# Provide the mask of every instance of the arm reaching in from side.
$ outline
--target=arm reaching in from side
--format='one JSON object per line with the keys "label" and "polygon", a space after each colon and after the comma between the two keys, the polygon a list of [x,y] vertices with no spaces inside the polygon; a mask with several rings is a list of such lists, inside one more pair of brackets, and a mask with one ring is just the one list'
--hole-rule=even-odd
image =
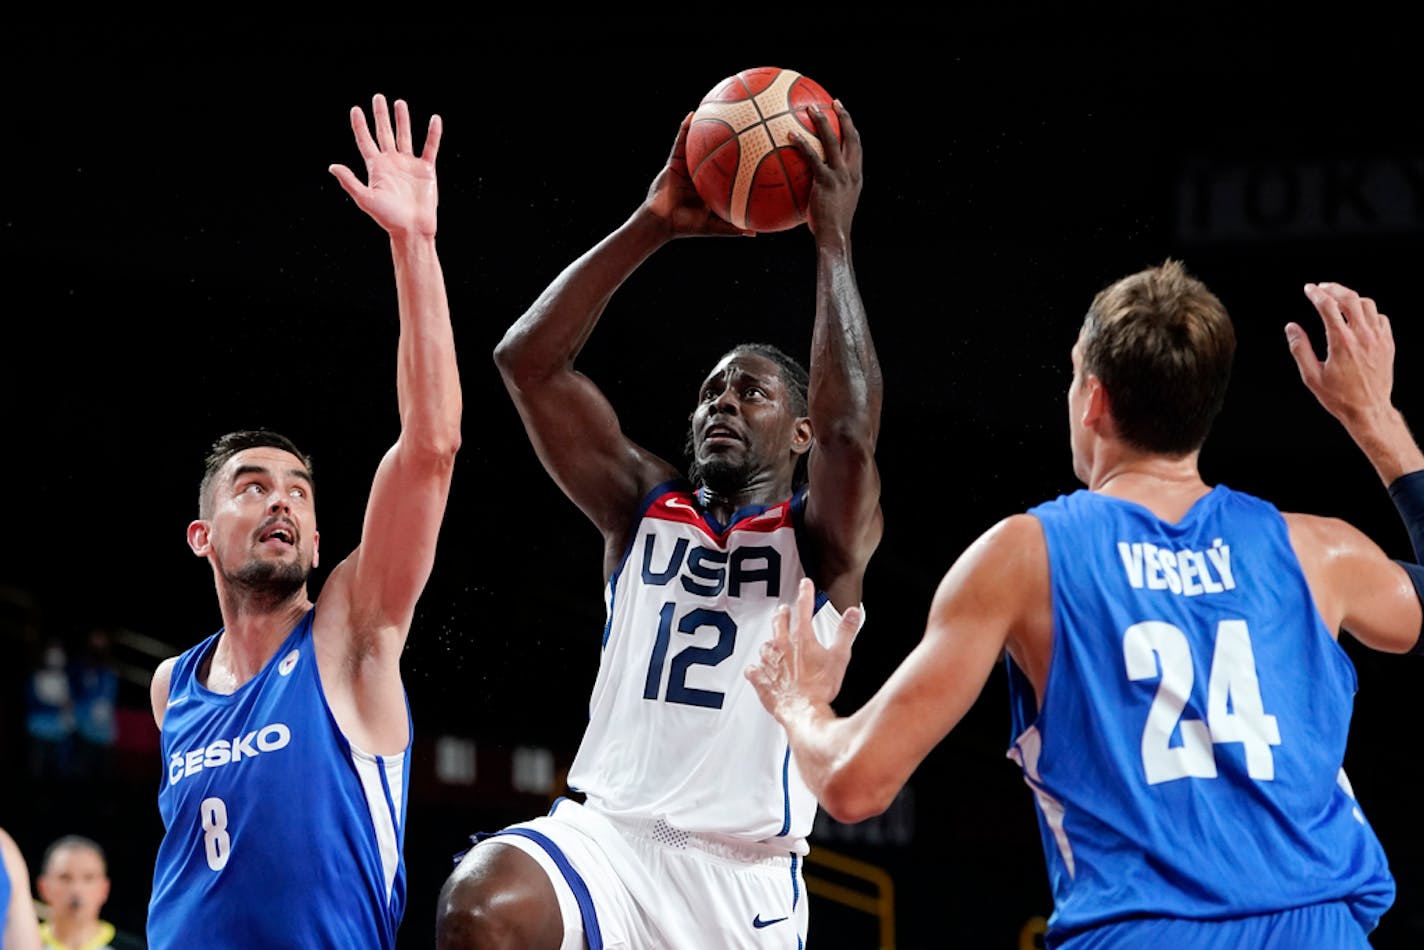
{"label": "arm reaching in from side", "polygon": [[811,629],[812,589],[809,581],[802,582],[795,609],[775,616],[773,639],[763,646],[759,662],[745,672],[765,707],[784,726],[800,773],[827,812],[842,822],[857,822],[885,811],[922,761],[961,720],[980,693],[1007,646],[1029,670],[1045,668],[1051,638],[1044,631],[1052,626],[1046,546],[1040,524],[1030,515],[1015,515],[1000,522],[972,544],[943,577],[933,599],[922,640],[871,698],[855,713],[839,717],[830,704],[839,692],[859,618],[857,609],[848,610],[830,646],[821,647]]}

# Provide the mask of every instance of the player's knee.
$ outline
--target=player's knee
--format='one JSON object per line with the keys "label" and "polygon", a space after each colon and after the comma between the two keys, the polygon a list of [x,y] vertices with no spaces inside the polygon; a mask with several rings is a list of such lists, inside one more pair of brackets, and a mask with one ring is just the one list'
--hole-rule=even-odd
{"label": "player's knee", "polygon": [[463,862],[450,876],[442,888],[437,905],[436,933],[438,950],[558,950],[562,940],[562,926],[556,902],[546,901],[541,889],[532,885],[548,886],[544,880],[530,881],[516,861],[511,869],[507,861],[478,861]]}
{"label": "player's knee", "polygon": [[437,908],[436,931],[438,950],[500,950],[517,946],[516,937],[491,901],[474,882],[455,873],[448,879],[441,892]]}

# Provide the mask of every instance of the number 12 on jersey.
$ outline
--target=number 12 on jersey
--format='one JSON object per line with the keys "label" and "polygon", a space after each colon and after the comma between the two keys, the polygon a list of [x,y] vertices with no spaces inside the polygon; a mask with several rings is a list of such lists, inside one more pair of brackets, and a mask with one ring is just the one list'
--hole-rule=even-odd
{"label": "number 12 on jersey", "polygon": [[[1185,778],[1215,778],[1217,774],[1213,744],[1242,743],[1248,774],[1253,779],[1268,781],[1275,779],[1272,747],[1282,744],[1276,717],[1265,712],[1248,629],[1244,620],[1223,620],[1218,624],[1207,689],[1207,715],[1205,720],[1181,718],[1196,677],[1188,638],[1177,626],[1161,621],[1147,621],[1131,625],[1124,634],[1123,648],[1127,677],[1133,681],[1160,679],[1142,734],[1141,749],[1145,774],[1149,785]],[[1171,746],[1171,736],[1180,727],[1181,745]]]}

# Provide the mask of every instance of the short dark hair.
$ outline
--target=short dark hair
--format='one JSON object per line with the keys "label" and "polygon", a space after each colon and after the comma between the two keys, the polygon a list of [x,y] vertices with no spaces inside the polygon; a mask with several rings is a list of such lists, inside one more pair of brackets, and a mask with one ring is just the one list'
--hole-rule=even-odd
{"label": "short dark hair", "polygon": [[51,860],[55,854],[60,851],[74,848],[88,850],[96,854],[107,868],[107,859],[104,849],[95,841],[87,837],[76,834],[67,834],[55,840],[46,847],[40,863],[40,871],[42,875],[48,873]]}
{"label": "short dark hair", "polygon": [[217,439],[210,448],[204,463],[204,473],[200,483],[199,498],[199,517],[204,518],[211,516],[211,504],[210,489],[216,475],[233,456],[248,449],[265,447],[276,448],[290,453],[299,459],[311,478],[313,470],[311,459],[287,437],[273,431],[264,429],[231,431]]}
{"label": "short dark hair", "polygon": [[1162,264],[1124,277],[1096,294],[1082,327],[1082,370],[1098,377],[1107,393],[1111,415],[1123,440],[1138,449],[1181,456],[1200,448],[1222,406],[1229,381],[1235,346],[1234,328],[1223,304],[1202,282],[1188,273],[1180,261],[1169,259]]}

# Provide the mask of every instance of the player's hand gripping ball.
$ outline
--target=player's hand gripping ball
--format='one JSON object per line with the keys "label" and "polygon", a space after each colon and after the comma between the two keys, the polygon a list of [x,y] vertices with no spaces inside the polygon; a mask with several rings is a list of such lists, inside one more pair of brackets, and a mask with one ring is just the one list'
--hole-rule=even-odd
{"label": "player's hand gripping ball", "polygon": [[792,140],[792,131],[799,129],[824,161],[824,151],[809,106],[820,105],[838,141],[842,131],[830,96],[818,83],[792,70],[772,67],[747,69],[722,81],[708,92],[695,112],[688,131],[685,155],[695,190],[712,211],[735,226],[749,231],[768,232],[787,230],[804,222],[813,175],[807,160]]}

